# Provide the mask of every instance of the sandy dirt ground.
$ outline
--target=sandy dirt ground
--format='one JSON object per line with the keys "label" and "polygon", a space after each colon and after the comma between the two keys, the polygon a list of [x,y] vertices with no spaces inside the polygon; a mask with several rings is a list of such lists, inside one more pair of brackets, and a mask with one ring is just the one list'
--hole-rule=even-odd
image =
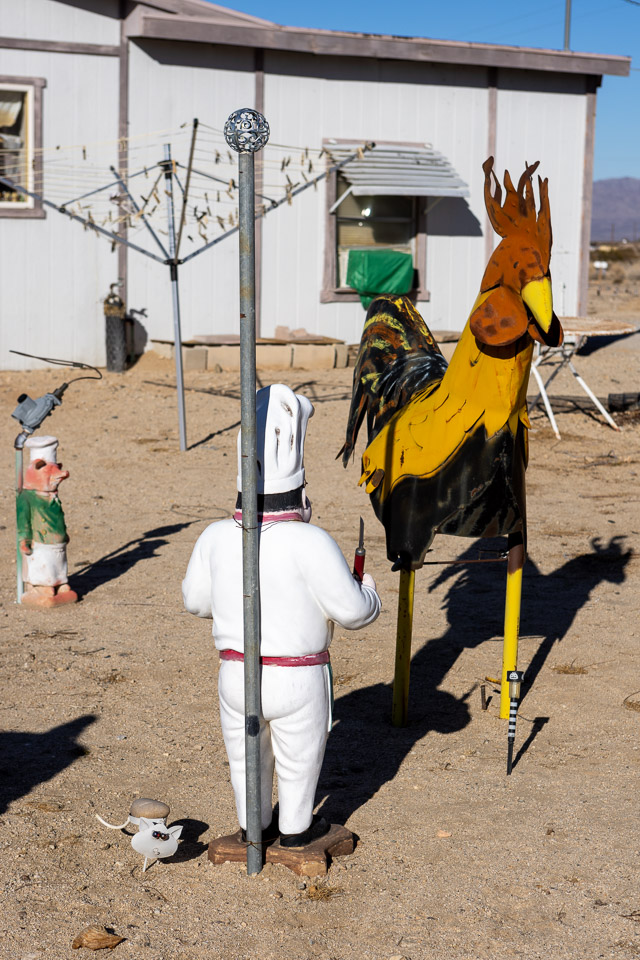
{"label": "sandy dirt ground", "polygon": [[[346,420],[353,370],[290,371],[286,380],[317,404],[307,440],[306,465],[315,522],[328,529],[351,559],[361,514],[366,520],[367,568],[377,580],[384,607],[378,622],[359,632],[336,631],[332,651],[336,685],[335,721],[317,794],[318,810],[358,834],[356,852],[333,863],[327,877],[306,882],[280,865],[249,879],[242,864],[210,865],[205,854],[208,841],[237,827],[217,709],[217,668],[209,624],[182,609],[180,585],[195,540],[207,523],[231,514],[235,497],[239,380],[232,374],[190,373],[186,377],[189,452],[178,452],[175,377],[171,363],[147,353],[128,373],[73,384],[45,428],[60,438],[60,459],[72,474],[60,489],[69,529],[71,583],[83,598],[77,605],[44,613],[16,606],[12,444],[18,428],[9,416],[21,391],[36,397],[73,374],[50,370],[0,375],[3,513],[1,520],[0,641],[2,645],[2,750],[0,958],[11,960],[59,960],[86,955],[70,946],[77,933],[92,922],[125,937],[112,954],[125,960],[441,960],[480,960],[506,957],[589,960],[640,957],[639,812],[640,708],[638,556],[640,521],[640,420],[626,415],[619,433],[606,426],[568,375],[554,385],[562,441],[557,441],[542,413],[534,412],[528,480],[530,552],[525,572],[519,665],[526,673],[512,777],[506,778],[507,724],[499,718],[497,688],[484,678],[500,676],[505,569],[500,563],[476,564],[479,543],[441,536],[417,578],[409,726],[395,730],[390,723],[398,578],[385,558],[383,532],[358,484],[357,464],[345,471],[335,459]],[[171,805],[170,823],[185,824],[178,855],[143,872],[127,835],[101,827],[94,814],[122,823],[137,796],[160,798]],[[576,363],[598,395],[640,390],[640,335],[597,344]],[[486,712],[481,709],[481,683],[491,698]]]}

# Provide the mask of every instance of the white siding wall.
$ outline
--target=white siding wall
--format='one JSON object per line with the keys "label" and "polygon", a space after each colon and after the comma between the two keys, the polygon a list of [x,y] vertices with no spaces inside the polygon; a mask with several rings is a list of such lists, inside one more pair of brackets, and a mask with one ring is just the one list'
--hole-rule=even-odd
{"label": "white siding wall", "polygon": [[553,232],[553,245],[551,263],[555,309],[559,316],[576,316],[578,306],[586,120],[585,82],[583,77],[563,79],[564,92],[558,91],[558,78],[537,76],[534,89],[521,89],[526,86],[533,87],[532,80],[520,71],[501,71],[501,87],[498,93],[497,146],[497,171],[500,176],[507,167],[515,182],[524,168],[524,162],[541,161],[538,173],[548,179]]}
{"label": "white siding wall", "polygon": [[[220,47],[154,42],[131,44],[130,69],[130,131],[132,135],[157,130],[176,130],[184,123],[196,118],[221,129],[230,113],[238,107],[254,104],[255,80],[253,70],[253,52]],[[197,334],[239,332],[238,290],[238,242],[235,234],[180,268],[180,288],[182,335],[185,340]],[[173,318],[168,268],[131,251],[128,255],[129,287],[129,307],[147,310],[147,318],[142,320],[150,339],[173,339]],[[172,136],[154,138],[154,150],[132,152],[131,169],[162,159],[162,141],[170,141]],[[186,164],[188,157],[188,130],[180,141],[181,161]],[[185,242],[180,255],[185,256],[194,248]]]}
{"label": "white siding wall", "polygon": [[3,37],[22,38],[42,40],[107,44],[118,45],[120,32],[117,0],[87,0],[85,8],[56,0],[0,0],[0,29]]}
{"label": "white siding wall", "polygon": [[[265,111],[275,144],[318,148],[323,138],[427,142],[446,155],[472,191],[466,205],[458,200],[428,201],[427,285],[432,298],[419,306],[432,329],[462,329],[485,267],[485,221],[482,164],[487,155],[488,94],[486,69],[317,57],[272,52],[265,54]],[[1,307],[0,367],[24,366],[6,350],[12,348],[98,363],[104,363],[104,326],[101,301],[117,274],[117,256],[108,245],[51,210],[45,220],[0,219]],[[516,179],[525,160],[541,159],[541,173],[550,179],[554,240],[552,265],[557,312],[576,313],[586,106],[583,77],[566,78],[501,70],[497,106],[497,171],[508,167]],[[175,131],[195,117],[220,129],[233,109],[254,103],[253,50],[153,41],[130,44],[129,130],[133,138],[156,131]],[[360,303],[319,303],[323,277],[325,182],[268,215],[263,222],[262,333],[269,336],[278,323],[358,342],[364,315]],[[47,78],[43,95],[44,145],[109,141],[103,161],[117,163],[118,109],[118,59],[0,49],[0,74]],[[238,237],[229,238],[180,269],[183,335],[238,332]],[[54,0],[0,1],[4,34],[93,42],[117,42],[117,22],[106,15],[114,4],[94,0],[96,13]],[[149,339],[174,338],[168,269],[130,250],[128,307],[148,311],[143,321]],[[156,134],[149,149],[132,140],[131,170],[162,158],[162,142],[176,136]],[[186,163],[188,129],[175,143]]]}
{"label": "white siding wall", "polygon": [[[7,353],[10,349],[103,365],[105,361],[102,299],[117,276],[117,255],[111,253],[109,243],[98,239],[55,211],[48,210],[46,219],[22,219],[0,218],[0,262],[2,273],[0,288],[0,366],[7,368],[34,367],[34,363]],[[0,74],[46,78],[47,84],[43,92],[43,141],[45,149],[61,145],[117,140],[118,60],[114,58],[0,49]],[[117,162],[115,152],[107,162]],[[43,190],[47,193],[46,171]]]}
{"label": "white siding wall", "polygon": [[[479,233],[484,223],[481,183],[481,163],[486,157],[486,128],[487,106],[486,73],[483,69],[458,70],[440,66],[323,58],[315,61],[301,56],[270,53],[265,59],[265,111],[276,143],[317,147],[322,138],[428,142],[450,159],[459,174],[472,188],[469,219],[476,236],[455,236],[436,206],[428,217],[438,234],[428,237],[427,283],[432,301],[419,305],[428,323],[436,329],[461,329],[483,269],[484,241]],[[316,192],[309,190],[290,206],[267,217],[264,225],[262,332],[268,336],[277,323],[305,327],[311,332],[343,338],[351,342],[359,340],[364,314],[359,303],[319,304],[323,268],[325,184]]]}
{"label": "white siding wall", "polygon": [[[429,142],[446,156],[472,191],[465,210],[460,201],[428,201],[427,285],[432,298],[419,306],[428,324],[435,330],[462,329],[476,295],[486,262],[484,232],[487,228],[483,196],[482,163],[487,157],[488,101],[485,71],[407,64],[322,61],[323,77],[310,75],[303,57],[269,54],[265,67],[265,109],[275,140],[291,145],[316,145],[320,137]],[[549,177],[554,230],[553,275],[557,311],[569,316],[576,313],[578,295],[586,109],[584,78],[545,76],[501,70],[498,94],[496,168],[501,173],[507,166],[517,181],[526,159],[541,159],[541,175]],[[320,304],[318,295],[322,282],[325,186],[316,193],[309,192],[292,207],[266,218],[264,247],[262,329],[267,336],[278,322],[357,342],[364,314],[359,304]]]}

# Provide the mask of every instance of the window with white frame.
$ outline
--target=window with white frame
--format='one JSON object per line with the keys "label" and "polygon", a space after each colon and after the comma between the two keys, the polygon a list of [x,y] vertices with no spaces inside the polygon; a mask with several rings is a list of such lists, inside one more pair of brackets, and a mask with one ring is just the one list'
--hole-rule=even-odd
{"label": "window with white frame", "polygon": [[45,84],[44,79],[0,77],[0,179],[0,217],[31,216],[45,216],[37,199],[21,192],[11,185],[23,187],[30,192],[39,192],[42,185],[37,180],[41,165],[41,151],[42,89]]}
{"label": "window with white frame", "polygon": [[354,281],[357,276],[361,284],[377,275],[380,283],[394,276],[398,286],[377,292],[405,292],[419,300],[429,300],[426,282],[427,211],[434,198],[468,196],[468,189],[445,157],[426,144],[380,142],[364,145],[346,141],[326,140],[322,143],[329,157],[328,163],[324,274],[321,302],[343,302],[359,299],[360,286]]}
{"label": "window with white frame", "polygon": [[418,229],[416,219],[416,198],[406,196],[364,195],[354,196],[346,179],[338,173],[336,182],[338,198],[345,197],[336,209],[336,242],[337,264],[336,286],[340,289],[348,288],[347,275],[350,252],[358,250],[387,249],[412,255],[415,268],[416,240]]}

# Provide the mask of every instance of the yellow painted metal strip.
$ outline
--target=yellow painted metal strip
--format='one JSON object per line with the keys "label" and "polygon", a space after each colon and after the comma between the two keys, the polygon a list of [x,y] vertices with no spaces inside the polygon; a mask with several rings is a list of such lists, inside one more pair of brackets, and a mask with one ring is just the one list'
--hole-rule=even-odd
{"label": "yellow painted metal strip", "polygon": [[402,727],[406,725],[408,716],[408,702],[410,675],[412,627],[414,599],[415,570],[401,570],[400,574],[395,667],[392,713],[392,725],[396,727]]}
{"label": "yellow painted metal strip", "polygon": [[503,654],[500,705],[500,717],[508,720],[510,707],[509,686],[506,677],[508,672],[517,669],[517,662],[523,568],[524,560],[524,546],[520,544],[510,550],[509,555],[506,590]]}

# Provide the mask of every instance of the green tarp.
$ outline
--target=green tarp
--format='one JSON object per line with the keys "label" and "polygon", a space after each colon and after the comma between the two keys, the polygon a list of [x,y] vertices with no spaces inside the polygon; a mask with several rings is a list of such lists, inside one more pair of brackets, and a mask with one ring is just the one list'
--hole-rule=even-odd
{"label": "green tarp", "polygon": [[410,253],[384,249],[373,250],[349,250],[346,284],[359,292],[364,309],[366,310],[374,297],[383,294],[406,294],[412,289],[414,278],[413,258]]}

